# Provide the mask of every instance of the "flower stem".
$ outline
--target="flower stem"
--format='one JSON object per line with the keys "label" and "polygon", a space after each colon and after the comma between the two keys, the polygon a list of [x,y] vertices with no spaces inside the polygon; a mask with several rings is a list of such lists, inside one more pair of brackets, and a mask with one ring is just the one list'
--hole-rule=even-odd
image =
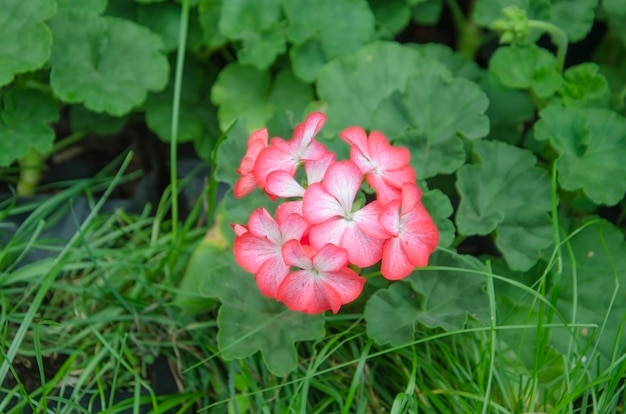
{"label": "flower stem", "polygon": [[41,178],[44,157],[34,148],[30,148],[24,156],[19,159],[20,171],[17,186],[17,194],[22,196],[34,194],[36,188]]}
{"label": "flower stem", "polygon": [[[482,42],[481,34],[479,29],[471,17],[466,17],[456,0],[446,0],[446,3],[450,11],[458,35],[457,46],[458,51],[469,59],[473,61]],[[471,1],[468,16],[472,16],[472,12],[475,2]]]}
{"label": "flower stem", "polygon": [[563,71],[568,47],[568,41],[566,33],[558,26],[549,22],[537,20],[528,20],[529,27],[539,29],[549,34],[553,43],[554,43],[557,48],[557,69],[560,73]]}

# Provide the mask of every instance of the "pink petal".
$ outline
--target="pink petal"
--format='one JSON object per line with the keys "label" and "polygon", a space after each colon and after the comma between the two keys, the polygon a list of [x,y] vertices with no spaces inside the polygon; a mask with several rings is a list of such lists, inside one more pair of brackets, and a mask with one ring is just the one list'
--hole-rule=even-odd
{"label": "pink petal", "polygon": [[240,236],[248,232],[248,228],[247,226],[235,223],[231,224],[231,227],[235,233],[236,236]]}
{"label": "pink petal", "polygon": [[[262,129],[264,130],[257,131],[251,135],[248,144],[246,152],[242,159],[240,167],[238,172],[244,175],[252,173],[253,168],[256,160],[259,154],[263,149],[267,147],[267,129]],[[264,136],[261,137],[257,136],[260,134]]]}
{"label": "pink petal", "polygon": [[324,187],[338,202],[345,213],[350,213],[352,209],[353,204],[356,194],[359,190],[363,179],[363,176],[359,168],[351,160],[344,160],[331,165],[328,169],[322,183]]}
{"label": "pink petal", "polygon": [[286,217],[279,222],[279,226],[283,241],[288,241],[294,239],[300,241],[304,235],[308,232],[310,225],[304,218],[302,215],[293,213]]}
{"label": "pink petal", "polygon": [[259,208],[251,213],[249,220],[249,231],[257,237],[267,237],[274,245],[282,244],[282,238],[278,224],[264,208]]}
{"label": "pink petal", "polygon": [[396,147],[392,146],[384,135],[378,131],[372,131],[369,136],[368,141],[368,151],[370,158],[378,168],[386,170],[391,170],[400,168],[408,164],[410,160],[410,153],[408,149],[403,147]]}
{"label": "pink petal", "polygon": [[402,223],[402,228],[399,237],[401,239],[404,252],[415,266],[426,266],[430,255],[437,247],[439,240],[439,233],[437,228],[432,219],[420,202],[408,215],[404,215],[401,219]]}
{"label": "pink petal", "polygon": [[395,236],[397,236],[399,232],[400,228],[400,215],[401,199],[395,199],[386,205],[379,216],[379,221],[383,227],[390,233]]}
{"label": "pink petal", "polygon": [[348,144],[362,154],[368,154],[367,135],[364,129],[360,127],[354,126],[355,127],[350,127],[340,132],[339,137],[348,143]]}
{"label": "pink petal", "polygon": [[274,255],[264,262],[256,273],[255,275],[255,279],[261,293],[266,296],[276,298],[278,288],[288,274],[289,272],[289,266],[286,265],[280,255]]}
{"label": "pink petal", "polygon": [[275,215],[276,215],[276,220],[279,224],[286,219],[290,214],[297,214],[303,217],[302,206],[302,200],[296,201],[287,201],[282,203],[277,207]]}
{"label": "pink petal", "polygon": [[[422,194],[419,188],[413,183],[407,183],[402,186],[402,215],[406,214],[417,208],[419,203],[421,199]],[[428,214],[424,209],[424,213],[428,216]]]}
{"label": "pink petal", "polygon": [[266,191],[276,196],[284,198],[297,197],[303,197],[305,190],[295,179],[291,174],[285,171],[279,170],[271,172],[267,177],[266,186]]}
{"label": "pink petal", "polygon": [[348,265],[348,252],[344,249],[333,244],[326,244],[320,249],[313,259],[313,267],[321,272],[336,272]]}
{"label": "pink petal", "polygon": [[335,197],[329,193],[321,183],[314,183],[307,188],[303,197],[302,211],[305,218],[310,222],[314,224],[323,222],[334,217],[345,215],[345,211]]}
{"label": "pink petal", "polygon": [[309,271],[300,270],[290,273],[282,282],[277,292],[277,299],[284,303],[291,310],[303,312],[309,314],[317,314],[331,309],[335,314],[341,306],[341,297],[332,287],[328,287],[318,283],[311,275]]}
{"label": "pink petal", "polygon": [[280,255],[280,248],[265,238],[258,237],[248,232],[236,238],[233,245],[233,249],[235,260],[243,269],[251,273],[256,273],[263,264],[265,262]]}
{"label": "pink petal", "polygon": [[259,186],[264,189],[266,186],[267,177],[271,172],[279,170],[287,171],[290,174],[294,176],[297,164],[290,154],[282,151],[274,147],[267,147],[260,152],[253,169],[253,173],[255,180]]}
{"label": "pink petal", "polygon": [[323,223],[315,225],[310,229],[309,238],[312,245],[318,249],[328,243],[344,248],[348,253],[348,257],[350,262],[360,267],[365,267],[370,266],[376,263],[380,260],[381,256],[383,240],[371,238],[363,232],[355,221],[342,219],[330,219]]}
{"label": "pink petal", "polygon": [[393,235],[380,224],[379,217],[382,212],[381,205],[379,202],[375,201],[369,203],[359,210],[353,213],[353,220],[356,221],[359,227],[364,233],[373,238],[384,239],[391,237]]}
{"label": "pink petal", "polygon": [[282,256],[285,263],[290,266],[294,266],[303,269],[311,269],[313,266],[311,259],[306,253],[302,247],[299,241],[295,240],[289,240],[283,245],[282,250]]}
{"label": "pink petal", "polygon": [[327,151],[325,155],[321,158],[317,160],[308,160],[304,162],[304,166],[307,178],[307,184],[310,185],[317,182],[321,181],[330,165],[334,164],[336,161],[336,157],[335,152]]}
{"label": "pink petal", "polygon": [[239,178],[235,184],[233,193],[236,198],[241,198],[253,191],[257,186],[256,182],[252,174],[244,175]]}
{"label": "pink petal", "polygon": [[383,249],[381,265],[381,273],[387,280],[399,280],[407,276],[413,272],[415,265],[410,261],[403,248],[400,239],[396,237],[390,239],[385,242]]}
{"label": "pink petal", "polygon": [[296,126],[293,136],[292,141],[296,146],[299,153],[303,153],[305,150],[311,143],[313,139],[322,128],[326,121],[326,115],[320,112],[312,112],[306,117],[304,122]]}

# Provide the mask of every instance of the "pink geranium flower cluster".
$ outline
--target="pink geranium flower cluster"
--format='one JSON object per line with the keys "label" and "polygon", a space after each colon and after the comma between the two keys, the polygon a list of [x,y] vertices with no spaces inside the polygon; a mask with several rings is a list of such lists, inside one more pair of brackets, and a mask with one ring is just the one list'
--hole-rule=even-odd
{"label": "pink geranium flower cluster", "polygon": [[[261,293],[282,302],[292,310],[313,314],[331,310],[336,313],[342,305],[354,300],[361,294],[365,281],[356,270],[380,263],[381,275],[390,280],[398,280],[407,276],[418,266],[425,266],[439,239],[438,230],[421,202],[421,192],[416,184],[415,172],[409,164],[410,156],[408,149],[393,147],[384,135],[376,131],[367,134],[361,127],[351,127],[341,132],[340,137],[350,145],[350,159],[337,161],[336,155],[314,138],[326,121],[326,115],[313,111],[302,124],[296,126],[292,139],[268,138],[267,128],[251,134],[238,172],[241,176],[234,188],[235,197],[242,197],[259,187],[273,200],[280,198],[287,199],[277,207],[275,217],[263,208],[256,209],[250,216],[248,225],[233,224],[235,233],[234,252],[237,263],[247,271],[254,274]],[[358,197],[365,182],[375,192],[375,199],[366,203],[367,197]],[[296,172],[303,166],[302,180]]]}

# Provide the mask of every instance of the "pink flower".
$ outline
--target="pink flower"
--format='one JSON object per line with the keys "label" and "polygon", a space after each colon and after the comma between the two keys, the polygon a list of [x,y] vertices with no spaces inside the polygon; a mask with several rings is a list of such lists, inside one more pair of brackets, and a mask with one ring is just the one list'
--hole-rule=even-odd
{"label": "pink flower", "polygon": [[386,204],[400,196],[403,183],[414,183],[416,179],[415,172],[409,163],[410,159],[410,153],[408,149],[403,147],[395,147],[391,145],[383,134],[377,131],[372,131],[368,137],[363,129],[359,127],[350,127],[340,133],[341,138],[350,144],[350,159],[358,166],[370,185],[374,188],[377,194],[377,198],[381,203]]}
{"label": "pink flower", "polygon": [[[284,198],[299,197],[303,197],[305,190],[304,186],[299,183],[293,175],[283,170],[278,170],[270,173],[267,178],[266,187],[266,191],[272,195]],[[304,160],[304,166],[307,185],[321,181],[325,174],[329,166],[336,162],[336,154],[327,150],[322,158],[315,160]]]}
{"label": "pink flower", "polygon": [[289,272],[289,268],[283,260],[281,249],[287,240],[299,240],[306,234],[309,225],[303,217],[297,214],[288,215],[282,222],[276,222],[264,208],[259,208],[252,213],[249,220],[248,231],[242,231],[243,226],[239,225],[235,229],[237,236],[234,242],[234,255],[237,262],[242,268],[251,273],[255,274],[256,281],[262,294],[271,297],[276,297],[278,287]]}
{"label": "pink flower", "polygon": [[402,197],[389,203],[384,209],[380,216],[380,223],[394,236],[385,241],[383,248],[381,267],[381,272],[384,277],[390,280],[398,280],[407,276],[418,266],[426,266],[430,255],[435,249],[439,241],[439,233],[432,219],[420,201],[421,195],[420,191],[414,183],[405,183],[402,188]]}
{"label": "pink flower", "polygon": [[356,299],[361,293],[366,280],[358,275],[348,267],[348,254],[345,249],[327,243],[318,251],[308,246],[302,246],[297,240],[290,240],[284,244],[282,251],[285,262],[289,265],[299,269],[292,272],[283,280],[278,289],[277,299],[285,304],[290,309],[311,314],[315,314],[329,310],[337,313],[341,305],[348,303]]}
{"label": "pink flower", "polygon": [[241,176],[235,184],[234,189],[234,193],[235,197],[240,198],[251,192],[257,186],[253,173],[254,164],[261,151],[268,146],[268,132],[266,128],[253,132],[248,139],[246,152],[237,171]]}
{"label": "pink flower", "polygon": [[272,138],[270,146],[262,150],[259,154],[253,170],[254,177],[256,182],[261,188],[265,189],[267,178],[271,172],[280,170],[285,171],[293,177],[297,167],[300,162],[306,160],[316,160],[322,158],[327,152],[324,146],[320,143],[314,140],[315,136],[323,126],[326,120],[326,116],[322,113],[318,112],[313,112],[307,116],[304,122],[296,126],[292,139],[289,142],[279,138]]}
{"label": "pink flower", "polygon": [[381,259],[383,239],[390,235],[382,227],[378,221],[378,217],[381,212],[379,205],[375,200],[364,207],[353,211],[355,197],[360,188],[363,176],[358,167],[352,161],[346,160],[335,163],[329,167],[323,180],[319,183],[314,183],[309,186],[304,195],[302,209],[305,219],[313,224],[309,236],[312,245],[317,249],[328,243],[347,249],[350,262],[360,267],[366,267],[374,264]]}

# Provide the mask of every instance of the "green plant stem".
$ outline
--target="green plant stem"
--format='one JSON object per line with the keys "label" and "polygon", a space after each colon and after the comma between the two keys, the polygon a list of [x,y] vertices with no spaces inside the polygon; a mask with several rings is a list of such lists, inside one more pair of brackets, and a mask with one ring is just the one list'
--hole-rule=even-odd
{"label": "green plant stem", "polygon": [[[446,0],[446,3],[451,13],[456,30],[458,35],[457,46],[458,51],[469,59],[473,61],[482,42],[481,34],[479,29],[471,17],[466,17],[456,0]],[[468,16],[471,16],[474,7],[475,1],[472,1],[469,9]]]}
{"label": "green plant stem", "polygon": [[33,195],[41,177],[43,166],[44,156],[33,148],[30,148],[24,156],[19,161],[20,169],[17,187],[17,194],[22,196]]}
{"label": "green plant stem", "polygon": [[50,157],[52,154],[56,153],[69,146],[79,141],[85,137],[89,132],[85,130],[81,130],[73,133],[66,137],[56,142],[51,151],[47,155],[46,153],[46,158]]}
{"label": "green plant stem", "polygon": [[559,72],[562,72],[564,68],[565,59],[568,47],[568,41],[566,33],[558,26],[549,22],[537,20],[528,20],[529,28],[537,28],[550,34],[552,41],[557,46],[557,68]]}
{"label": "green plant stem", "polygon": [[178,126],[180,113],[180,104],[185,57],[187,31],[189,16],[189,0],[183,0],[181,6],[181,12],[175,75],[172,111],[170,147],[170,168],[171,194],[172,200],[171,204],[172,218],[172,240],[175,245],[178,239],[178,186],[177,163]]}

